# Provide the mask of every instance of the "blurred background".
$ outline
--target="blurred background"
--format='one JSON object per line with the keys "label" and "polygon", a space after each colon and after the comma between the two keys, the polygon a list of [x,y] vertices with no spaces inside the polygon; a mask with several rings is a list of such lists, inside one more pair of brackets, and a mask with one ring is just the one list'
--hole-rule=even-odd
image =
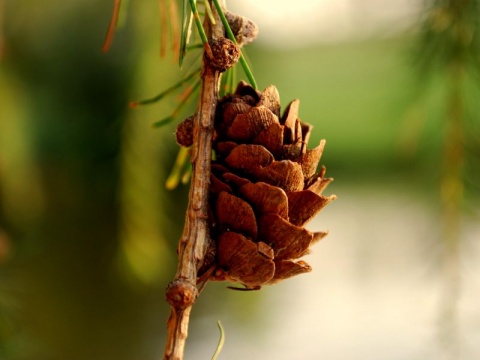
{"label": "blurred background", "polygon": [[[276,84],[284,106],[295,97],[301,99],[300,117],[315,126],[311,144],[328,139],[322,162],[335,179],[326,192],[339,196],[307,227],[331,232],[306,259],[314,271],[253,293],[230,291],[225,283],[209,283],[193,309],[186,359],[210,359],[218,340],[217,319],[224,325],[227,340],[220,359],[330,359],[334,360],[477,359],[480,355],[480,226],[479,15],[478,1],[353,0],[227,1],[230,10],[253,19],[261,29],[257,42],[248,46],[247,55],[260,88]],[[178,151],[174,138],[175,123],[154,130],[151,124],[168,116],[178,103],[178,94],[152,105],[129,110],[128,102],[157,95],[184,76],[171,52],[159,57],[161,18],[156,1],[131,1],[108,54],[100,53],[114,1],[75,0],[0,0],[0,360],[160,359],[163,353],[169,309],[164,300],[164,289],[176,271],[176,245],[182,231],[189,185],[166,191],[165,184]],[[179,121],[194,112],[193,102],[178,115]],[[200,52],[193,49],[185,69]]]}

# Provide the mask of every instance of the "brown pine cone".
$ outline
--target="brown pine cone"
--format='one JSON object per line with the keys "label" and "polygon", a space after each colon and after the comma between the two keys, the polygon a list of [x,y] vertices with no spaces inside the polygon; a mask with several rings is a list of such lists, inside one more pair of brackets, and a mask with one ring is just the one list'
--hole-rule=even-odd
{"label": "brown pine cone", "polygon": [[312,126],[300,121],[298,114],[299,100],[292,100],[281,117],[279,95],[275,86],[269,86],[261,93],[241,81],[234,93],[221,99],[217,107],[214,141],[215,159],[212,163],[210,205],[211,209],[211,236],[215,244],[215,269],[210,280],[224,280],[241,283],[248,289],[257,289],[266,284],[271,284],[286,278],[311,271],[310,266],[303,261],[295,261],[309,252],[309,246],[324,237],[326,232],[312,233],[303,226],[331,201],[335,199],[334,195],[327,197],[320,194],[333,179],[325,177],[325,167],[316,172],[325,143],[323,139],[315,149],[307,150],[307,144]]}

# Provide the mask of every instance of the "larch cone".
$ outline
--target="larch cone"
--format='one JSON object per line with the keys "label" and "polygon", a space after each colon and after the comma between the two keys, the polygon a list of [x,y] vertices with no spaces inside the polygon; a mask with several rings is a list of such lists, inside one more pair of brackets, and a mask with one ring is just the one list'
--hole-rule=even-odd
{"label": "larch cone", "polygon": [[312,126],[298,119],[299,99],[292,100],[281,115],[279,94],[275,86],[269,86],[262,93],[241,81],[235,92],[220,99],[217,106],[213,147],[215,155],[211,168],[210,207],[210,225],[211,247],[199,272],[199,278],[208,273],[209,280],[224,280],[243,284],[246,289],[259,289],[262,285],[271,284],[290,277],[311,271],[311,267],[305,262],[298,259],[307,254],[311,245],[325,236],[327,232],[311,232],[303,227],[329,203],[335,199],[335,195],[325,196],[321,193],[333,179],[325,177],[325,166],[317,169],[325,144],[325,139],[312,149],[307,148]]}

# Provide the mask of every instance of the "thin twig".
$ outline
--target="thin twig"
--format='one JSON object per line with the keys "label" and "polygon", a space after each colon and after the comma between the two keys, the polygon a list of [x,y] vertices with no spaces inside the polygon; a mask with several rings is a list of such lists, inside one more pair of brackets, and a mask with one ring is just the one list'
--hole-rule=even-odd
{"label": "thin twig", "polygon": [[[179,262],[175,279],[167,286],[166,297],[171,307],[171,313],[168,322],[168,336],[163,360],[182,360],[188,331],[189,318],[192,307],[198,295],[197,282],[197,275],[198,269],[201,265],[208,246],[208,200],[210,180],[211,143],[212,138],[214,117],[218,96],[220,77],[220,73],[209,65],[208,56],[204,56],[201,78],[202,82],[199,104],[194,121],[194,142],[192,148],[191,161],[193,170],[184,230],[178,246]],[[206,34],[209,38],[216,37],[223,33],[222,23],[218,20],[213,27],[207,17],[205,21]]]}

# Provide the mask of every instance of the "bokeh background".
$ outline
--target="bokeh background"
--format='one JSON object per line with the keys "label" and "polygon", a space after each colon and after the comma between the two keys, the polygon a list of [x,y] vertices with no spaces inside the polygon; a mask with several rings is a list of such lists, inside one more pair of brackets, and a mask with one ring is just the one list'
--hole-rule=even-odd
{"label": "bokeh background", "polygon": [[[322,162],[335,180],[327,191],[338,196],[308,227],[312,230],[330,230],[330,234],[306,257],[314,272],[253,292],[230,291],[224,283],[208,284],[193,310],[186,359],[210,359],[219,337],[216,321],[222,321],[227,340],[220,359],[330,359],[334,360],[477,359],[480,355],[480,223],[479,218],[480,160],[478,3],[474,1],[354,0],[228,1],[229,9],[253,19],[260,27],[259,39],[246,50],[260,89],[274,83],[280,91],[283,107],[294,98],[301,99],[300,118],[315,125],[312,142],[328,139]],[[199,52],[193,49],[182,72],[171,53],[159,57],[161,18],[156,1],[131,1],[108,54],[100,53],[114,1],[74,0],[0,0],[0,360],[103,360],[160,359],[163,353],[169,309],[164,300],[164,289],[176,272],[176,244],[182,231],[188,184],[169,191],[164,188],[178,152],[174,139],[175,122],[155,130],[151,124],[169,115],[177,105],[179,93],[152,105],[129,110],[127,103],[157,94],[177,82]],[[194,111],[193,103],[178,116],[179,121]]]}

